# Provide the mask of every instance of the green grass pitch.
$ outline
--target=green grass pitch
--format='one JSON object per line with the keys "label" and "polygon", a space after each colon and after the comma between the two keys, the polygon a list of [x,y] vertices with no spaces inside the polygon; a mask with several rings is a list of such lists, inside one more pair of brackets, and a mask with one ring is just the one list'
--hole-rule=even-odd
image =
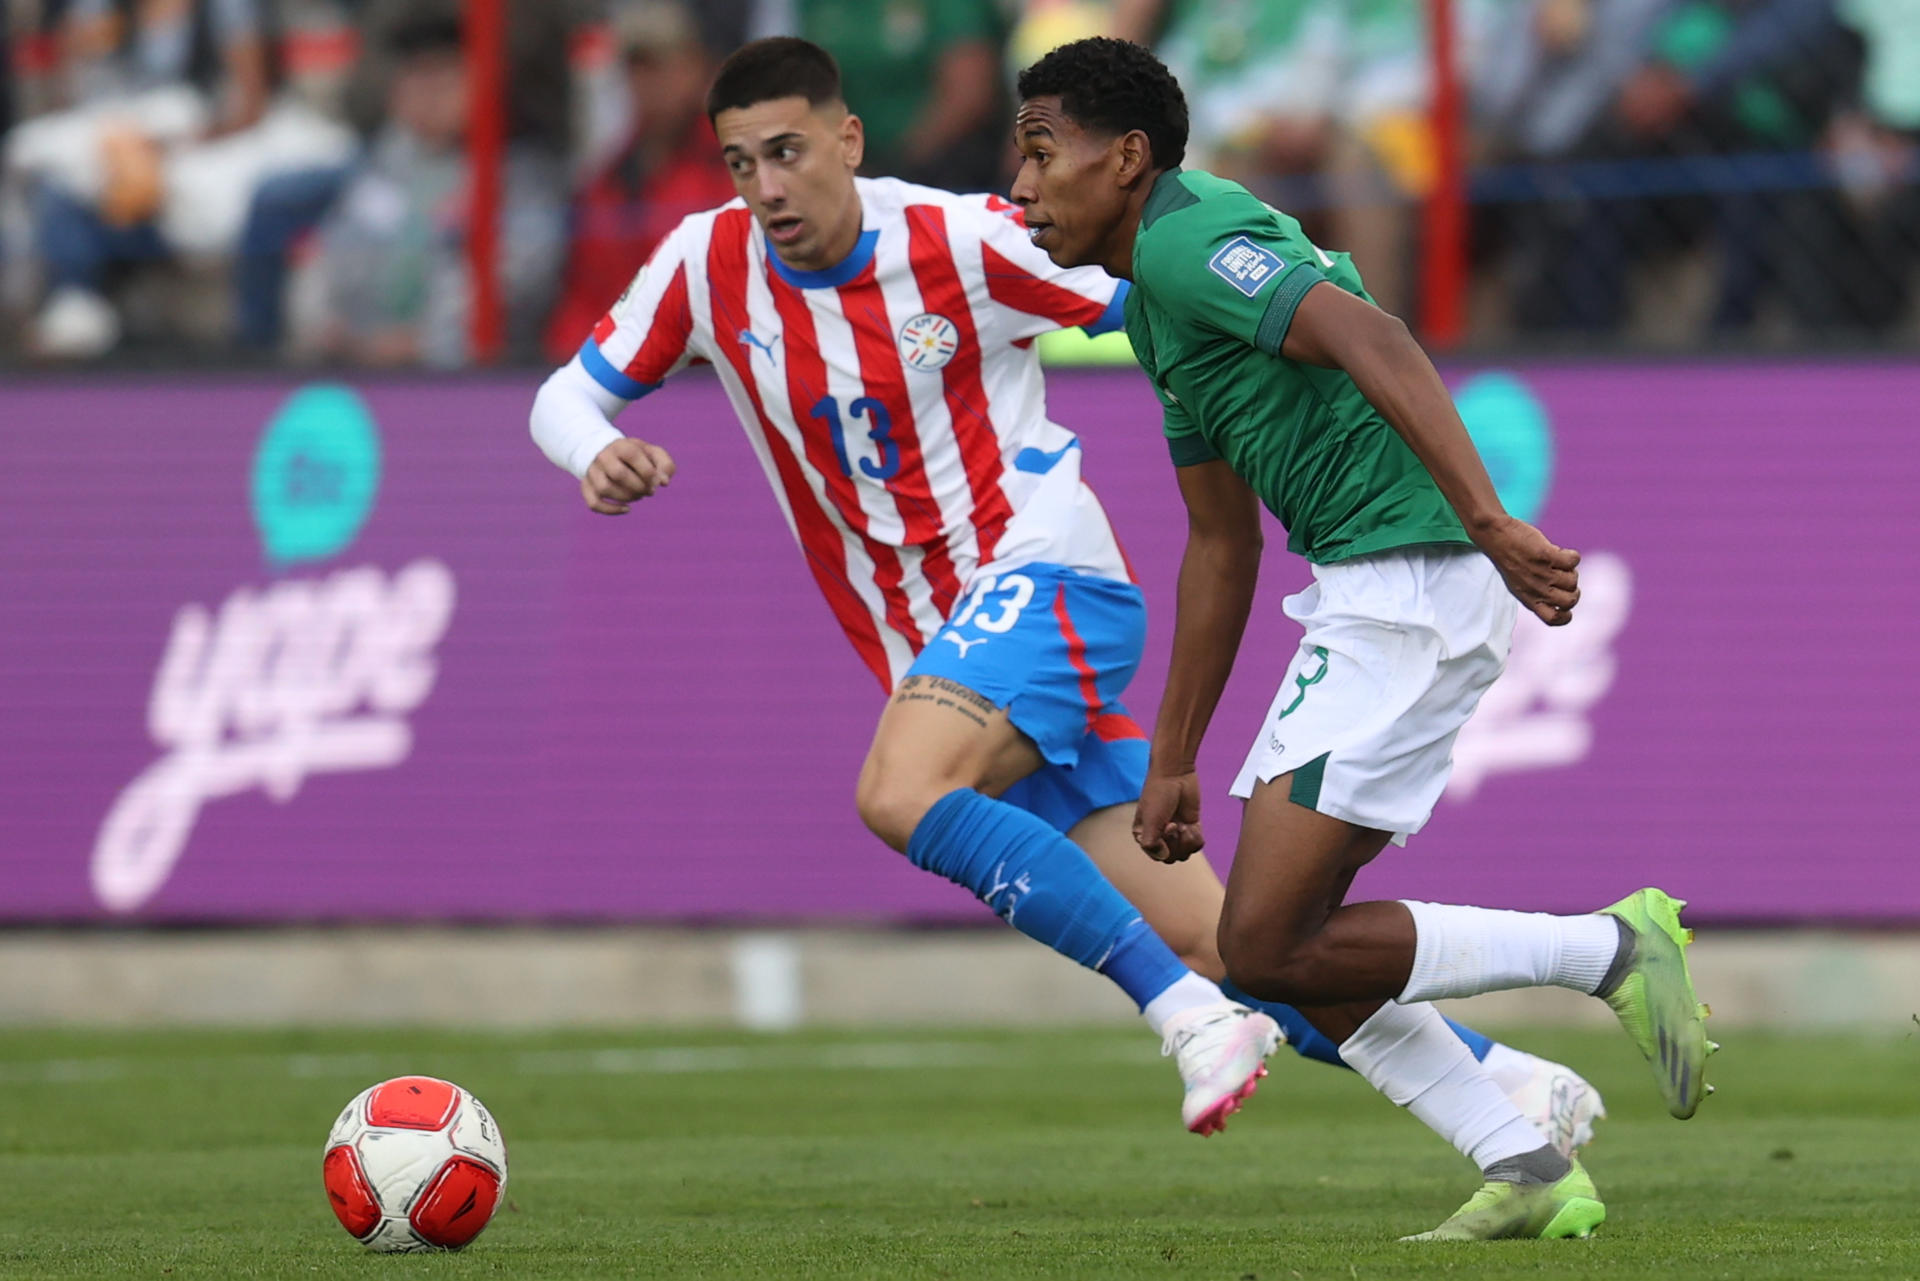
{"label": "green grass pitch", "polygon": [[[0,1038],[0,1277],[307,1277],[1173,1278],[1626,1277],[1637,1278],[1909,1277],[1920,1275],[1920,1040],[1729,1035],[1713,1066],[1719,1092],[1689,1124],[1665,1117],[1649,1072],[1620,1035],[1554,1032],[1514,1040],[1582,1067],[1604,1091],[1612,1114],[1587,1156],[1611,1218],[1593,1241],[1415,1246],[1394,1239],[1440,1222],[1476,1185],[1464,1161],[1349,1074],[1278,1055],[1271,1078],[1225,1134],[1205,1141],[1179,1129],[1177,1077],[1142,1029],[911,1032],[454,1034],[389,1032],[167,1033],[8,1032]],[[338,1229],[319,1187],[320,1144],[338,1108],[367,1083],[409,1071],[446,1076],[472,1089],[495,1111],[511,1148],[509,1202],[472,1248],[459,1255],[370,1256]]]}

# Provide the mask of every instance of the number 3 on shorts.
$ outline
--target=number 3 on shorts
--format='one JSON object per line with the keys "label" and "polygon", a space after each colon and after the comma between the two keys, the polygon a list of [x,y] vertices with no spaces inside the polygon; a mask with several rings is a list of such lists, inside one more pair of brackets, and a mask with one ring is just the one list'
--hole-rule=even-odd
{"label": "number 3 on shorts", "polygon": [[1304,669],[1293,678],[1298,692],[1291,702],[1280,712],[1276,720],[1283,719],[1297,709],[1305,699],[1309,687],[1320,682],[1326,675],[1328,668],[1328,651],[1323,647],[1315,646],[1313,652],[1320,666],[1309,675]]}
{"label": "number 3 on shorts", "polygon": [[[1021,612],[1032,599],[1036,586],[1029,576],[1015,573],[1002,576],[987,575],[972,590],[961,612],[952,618],[948,626],[959,630],[971,621],[980,631],[1003,635],[1015,626]],[[976,619],[976,614],[995,592],[1003,593],[992,603],[1000,611],[995,615],[982,614]]]}

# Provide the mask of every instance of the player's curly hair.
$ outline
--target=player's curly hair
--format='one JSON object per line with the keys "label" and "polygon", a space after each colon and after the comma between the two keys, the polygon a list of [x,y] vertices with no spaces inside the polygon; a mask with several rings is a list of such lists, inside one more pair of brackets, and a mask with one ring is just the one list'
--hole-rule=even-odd
{"label": "player's curly hair", "polygon": [[1086,129],[1117,135],[1140,129],[1149,139],[1155,169],[1178,167],[1184,157],[1189,129],[1186,99],[1175,77],[1153,53],[1138,44],[1110,37],[1091,37],[1059,46],[1019,74],[1016,87],[1022,100],[1058,95],[1065,115]]}

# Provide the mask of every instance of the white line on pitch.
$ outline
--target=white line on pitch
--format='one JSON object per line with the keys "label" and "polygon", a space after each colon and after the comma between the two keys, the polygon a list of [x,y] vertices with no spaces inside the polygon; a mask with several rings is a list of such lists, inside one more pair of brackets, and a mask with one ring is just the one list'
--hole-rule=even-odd
{"label": "white line on pitch", "polygon": [[[651,1075],[810,1070],[904,1070],[986,1066],[1030,1061],[1034,1056],[1022,1046],[979,1042],[930,1042],[926,1041],[750,1046],[608,1047],[522,1052],[508,1058],[510,1071],[533,1075]],[[0,1062],[0,1084],[87,1084],[133,1077],[162,1077],[241,1068],[283,1072],[292,1078],[376,1078],[454,1061],[494,1058],[487,1050],[468,1050],[418,1055],[396,1052],[325,1054],[250,1054],[183,1058],[75,1057]],[[1144,1042],[1123,1044],[1101,1036],[1083,1047],[1079,1057],[1098,1062],[1147,1062]]]}

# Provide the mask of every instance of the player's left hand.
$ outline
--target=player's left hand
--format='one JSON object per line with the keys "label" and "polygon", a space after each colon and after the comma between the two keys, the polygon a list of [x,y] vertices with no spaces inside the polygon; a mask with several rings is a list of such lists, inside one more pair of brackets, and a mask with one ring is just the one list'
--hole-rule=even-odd
{"label": "player's left hand", "polygon": [[1189,771],[1176,775],[1149,775],[1143,786],[1134,821],[1133,834],[1136,841],[1149,856],[1163,863],[1181,862],[1204,849],[1204,838],[1200,825],[1200,790],[1196,772]]}
{"label": "player's left hand", "polygon": [[1509,591],[1522,605],[1549,626],[1561,626],[1569,622],[1580,597],[1577,570],[1581,555],[1576,551],[1554,545],[1540,530],[1525,522],[1511,518],[1476,538],[1476,543],[1500,572]]}

